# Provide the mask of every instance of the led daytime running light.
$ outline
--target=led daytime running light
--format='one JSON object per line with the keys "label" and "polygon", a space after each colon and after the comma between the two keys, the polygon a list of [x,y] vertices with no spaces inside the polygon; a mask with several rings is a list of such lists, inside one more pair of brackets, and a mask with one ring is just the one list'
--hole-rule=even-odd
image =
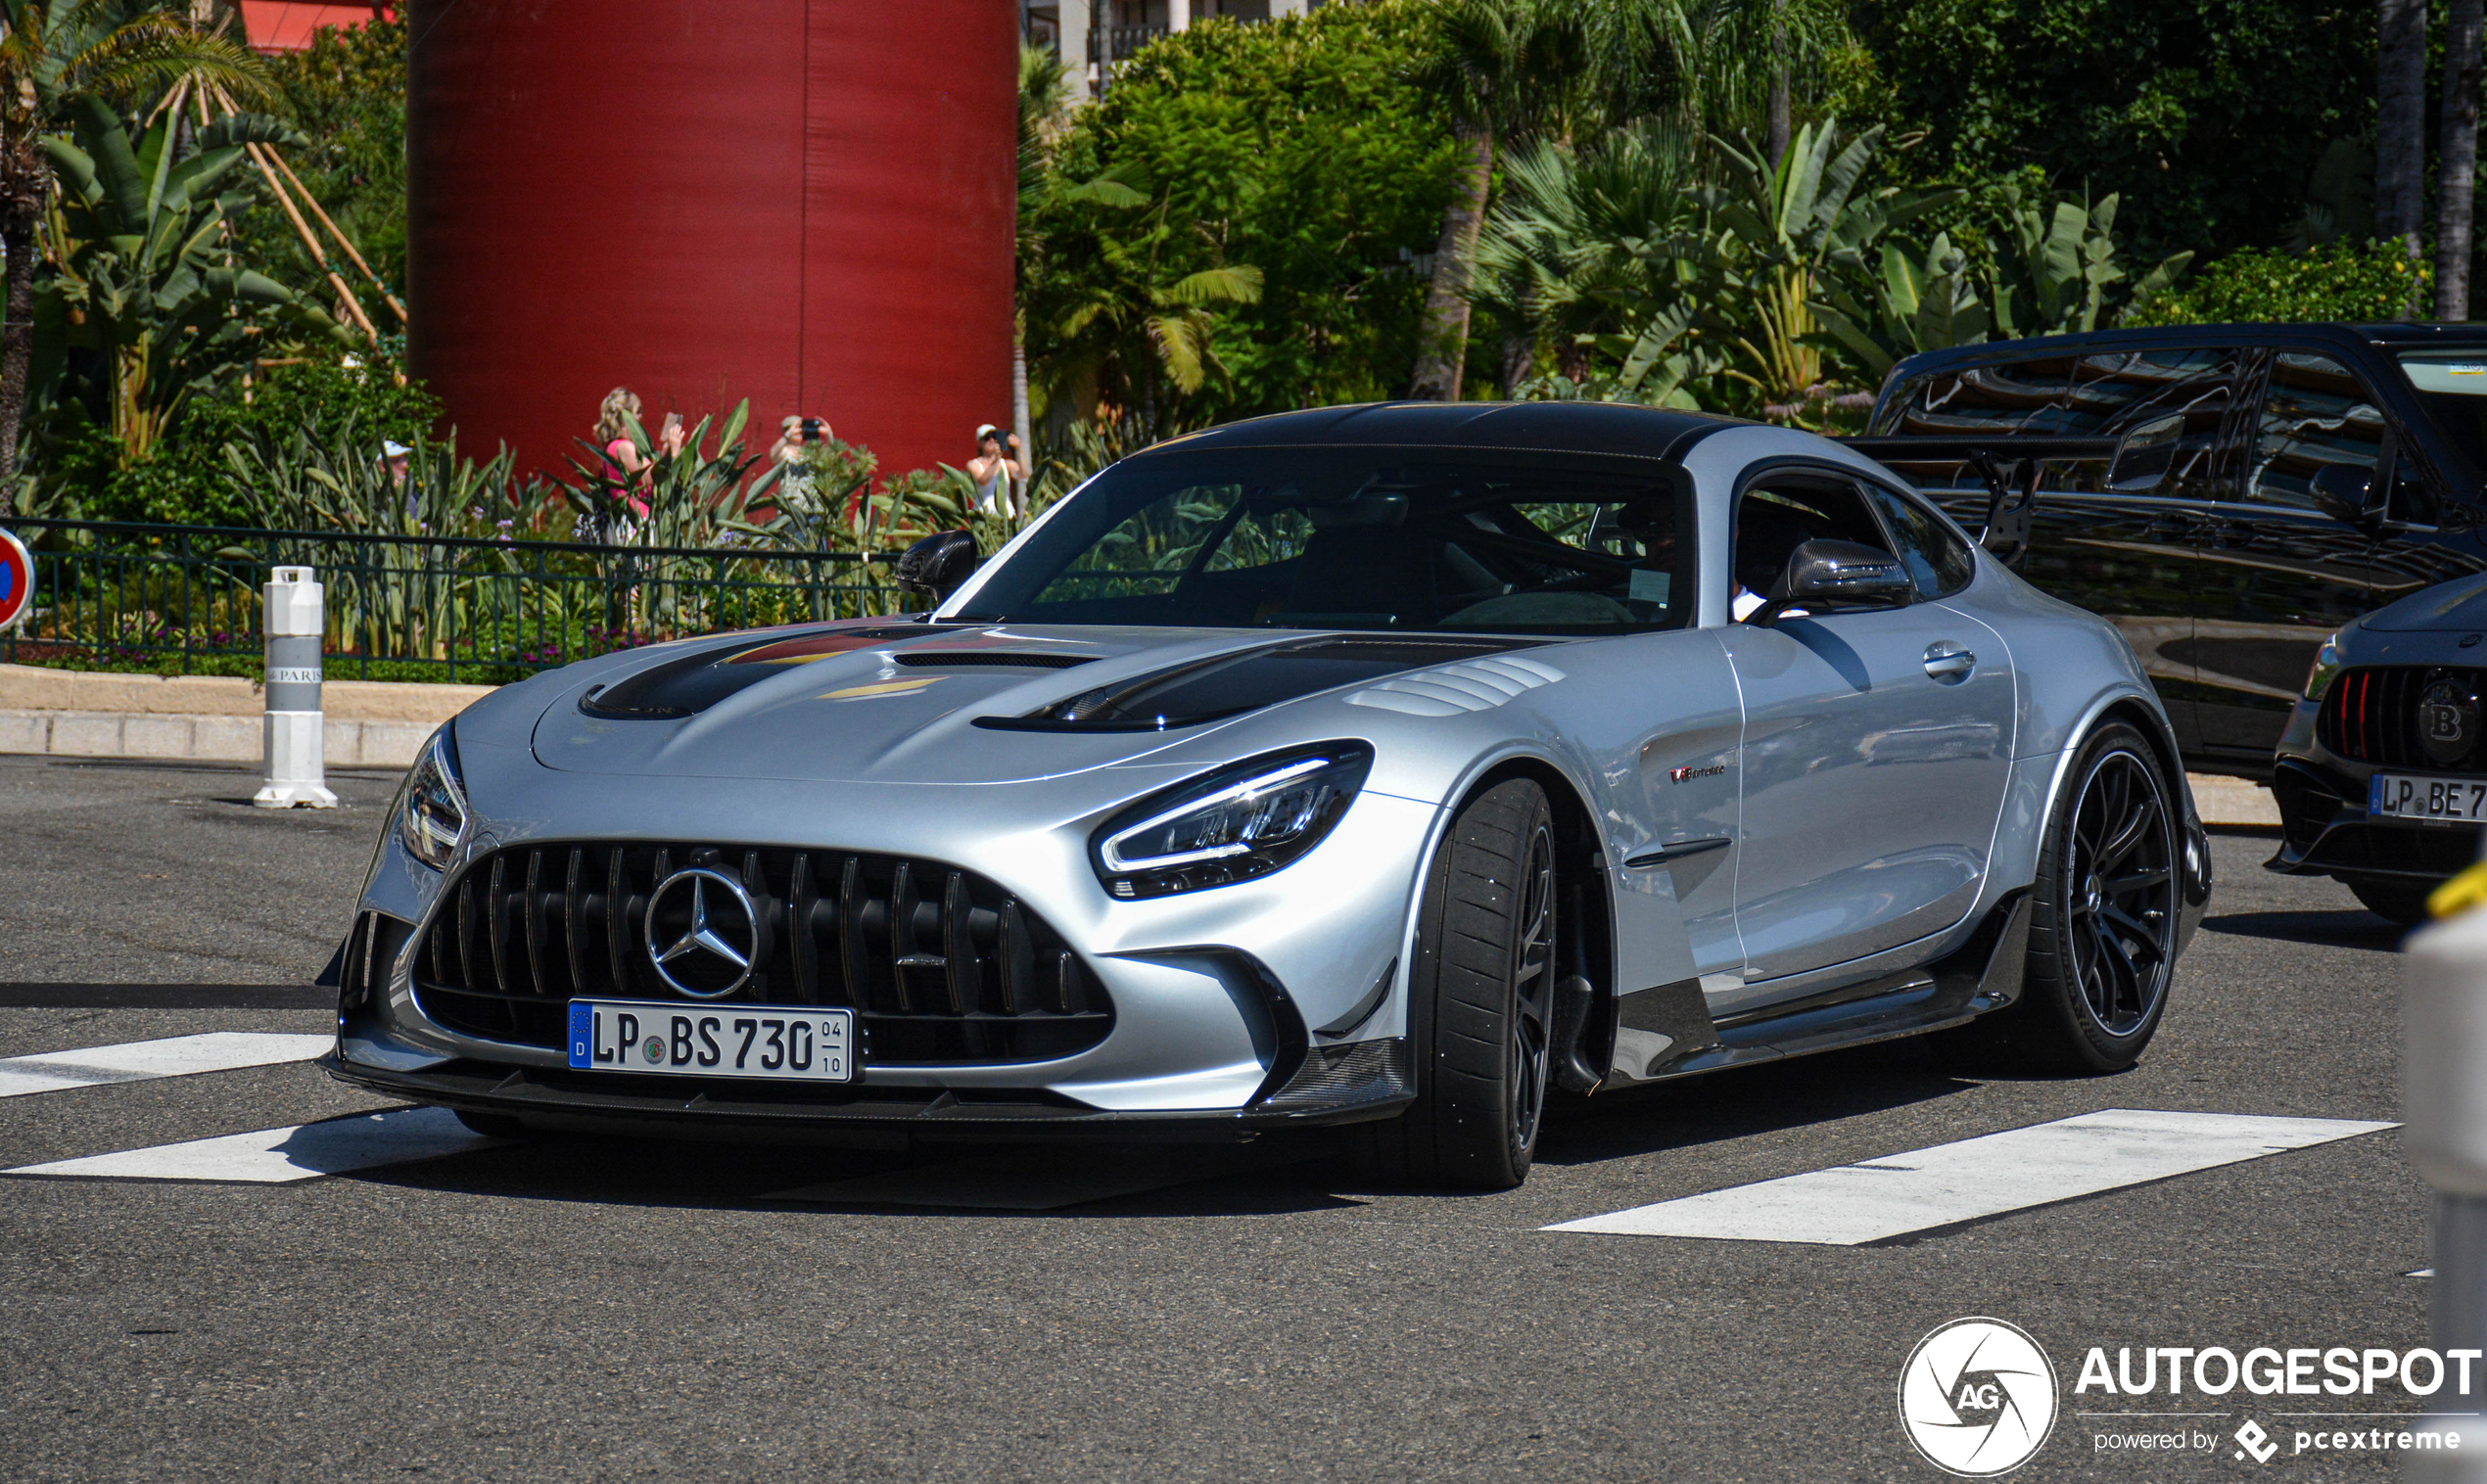
{"label": "led daytime running light", "polygon": [[1112,835],[1101,849],[1108,868],[1118,871],[1161,869],[1249,853],[1253,846],[1245,841],[1233,841],[1202,849],[1167,855],[1127,858],[1120,847],[1139,836],[1187,817],[1209,812],[1226,804],[1255,800],[1286,783],[1334,766],[1332,760],[1312,757],[1179,806]]}
{"label": "led daytime running light", "polygon": [[2320,702],[2342,670],[2346,668],[2346,661],[2339,644],[2339,634],[2335,632],[2326,638],[2319,650],[2310,671],[2303,694],[2308,702]]}
{"label": "led daytime running light", "polygon": [[446,724],[426,745],[409,774],[399,825],[400,840],[409,856],[435,870],[445,869],[466,834],[470,814],[458,777],[448,728]]}

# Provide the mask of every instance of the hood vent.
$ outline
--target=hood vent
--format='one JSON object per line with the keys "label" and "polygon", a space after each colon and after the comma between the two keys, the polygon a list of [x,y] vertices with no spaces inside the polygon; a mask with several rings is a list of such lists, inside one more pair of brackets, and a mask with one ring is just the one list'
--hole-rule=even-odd
{"label": "hood vent", "polygon": [[979,717],[972,724],[989,729],[1036,731],[1154,731],[1196,725],[1343,686],[1402,672],[1537,646],[1539,640],[1422,636],[1333,636],[1300,639],[1237,653],[1223,654],[1137,676],[1085,692],[1020,717]]}

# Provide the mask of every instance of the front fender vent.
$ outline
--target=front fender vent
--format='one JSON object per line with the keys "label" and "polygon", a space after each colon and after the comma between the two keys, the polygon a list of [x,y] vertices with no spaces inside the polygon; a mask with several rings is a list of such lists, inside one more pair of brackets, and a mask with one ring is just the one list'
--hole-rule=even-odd
{"label": "front fender vent", "polygon": [[[450,1030],[555,1049],[563,1044],[568,998],[610,997],[699,1004],[842,1005],[856,1008],[869,1066],[1022,1063],[1071,1055],[1103,1042],[1113,1014],[1103,987],[1059,935],[1016,899],[981,876],[936,861],[837,851],[695,844],[582,842],[508,848],[474,860],[451,886],[424,934],[414,964],[415,993],[426,1014]],[[657,976],[645,947],[646,911],[659,883],[694,864],[739,881],[762,921],[761,951],[748,982],[721,999],[684,997]]]}

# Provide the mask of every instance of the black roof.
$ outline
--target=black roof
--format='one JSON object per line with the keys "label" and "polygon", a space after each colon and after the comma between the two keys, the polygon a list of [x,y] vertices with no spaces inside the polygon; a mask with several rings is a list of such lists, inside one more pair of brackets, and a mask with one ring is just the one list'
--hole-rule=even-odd
{"label": "black roof", "polygon": [[1705,435],[1740,420],[1670,409],[1586,401],[1479,402],[1399,401],[1337,406],[1274,414],[1201,431],[1155,445],[1143,456],[1215,448],[1320,445],[1447,446],[1521,448],[1674,458]]}
{"label": "black roof", "polygon": [[2212,345],[2285,347],[2326,346],[2353,352],[2359,348],[2429,345],[2487,347],[2487,324],[2380,323],[2357,324],[2334,322],[2276,323],[2258,322],[2185,325],[2115,329],[1954,347],[1919,352],[1897,363],[1884,385],[1930,371],[2026,358],[2038,354]]}

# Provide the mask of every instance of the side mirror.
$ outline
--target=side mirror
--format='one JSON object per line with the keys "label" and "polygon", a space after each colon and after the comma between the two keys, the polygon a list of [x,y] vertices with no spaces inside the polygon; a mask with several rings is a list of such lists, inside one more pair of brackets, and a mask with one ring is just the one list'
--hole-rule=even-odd
{"label": "side mirror", "polygon": [[915,542],[900,555],[894,567],[894,579],[901,588],[926,596],[936,608],[958,590],[974,572],[982,559],[974,535],[963,530],[939,533]]}
{"label": "side mirror", "polygon": [[2170,415],[2136,427],[2124,436],[2111,462],[2106,483],[2108,490],[2116,492],[2148,493],[2165,482],[2172,468],[2186,422],[2182,415]]}
{"label": "side mirror", "polygon": [[1792,608],[1812,611],[1842,608],[1897,608],[1916,601],[1916,587],[1905,568],[1889,552],[1857,543],[1818,537],[1802,543],[1793,552],[1767,602],[1746,621],[1767,626]]}
{"label": "side mirror", "polygon": [[2317,470],[2308,485],[2313,503],[2326,515],[2351,525],[2367,526],[2380,514],[2372,504],[2372,470],[2349,463],[2326,463]]}

